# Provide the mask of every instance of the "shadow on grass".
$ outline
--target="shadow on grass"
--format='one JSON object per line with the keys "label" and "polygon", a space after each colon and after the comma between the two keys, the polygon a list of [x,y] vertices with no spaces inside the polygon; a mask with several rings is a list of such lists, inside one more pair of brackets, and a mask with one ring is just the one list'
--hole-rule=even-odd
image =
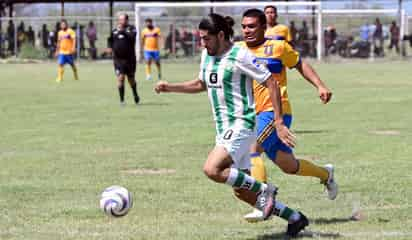
{"label": "shadow on grass", "polygon": [[163,102],[141,102],[137,105],[140,106],[166,106],[170,105],[169,103]]}
{"label": "shadow on grass", "polygon": [[[314,232],[310,231],[309,231],[308,230],[298,234],[298,236],[293,238],[289,237],[283,232],[274,233],[270,234],[266,234],[257,236],[257,238],[252,240],[286,240],[290,239],[309,238],[317,238],[317,239],[321,238],[336,239],[344,236],[340,235],[342,234],[336,233]],[[251,240],[253,239],[249,239],[247,240]]]}
{"label": "shadow on grass", "polygon": [[349,218],[322,218],[312,219],[310,220],[311,224],[334,224],[339,223],[354,222],[355,220],[351,218],[347,217]]}
{"label": "shadow on grass", "polygon": [[330,132],[330,130],[293,130],[294,133],[299,134],[319,134],[326,133]]}

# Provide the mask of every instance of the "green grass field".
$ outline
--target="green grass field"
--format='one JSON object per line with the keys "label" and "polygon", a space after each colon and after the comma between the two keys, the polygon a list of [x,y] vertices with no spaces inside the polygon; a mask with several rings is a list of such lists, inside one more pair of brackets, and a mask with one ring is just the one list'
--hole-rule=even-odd
{"label": "green grass field", "polygon": [[[206,95],[156,95],[153,91],[153,82],[142,80],[138,83],[143,102],[137,108],[132,102],[130,88],[126,89],[128,105],[123,108],[119,107],[116,85],[111,63],[81,63],[80,68],[80,82],[73,81],[71,72],[67,67],[64,81],[61,85],[54,83],[56,66],[51,64],[0,65],[0,130],[0,239],[88,239],[214,239],[237,239],[250,240],[283,239],[286,223],[279,219],[257,224],[246,223],[241,217],[251,209],[233,197],[229,187],[211,182],[202,174],[202,166],[208,152],[214,145],[214,124]],[[316,179],[284,175],[271,162],[266,161],[271,181],[280,187],[278,198],[307,214],[312,223],[300,237],[306,239],[412,239],[412,190],[411,185],[412,123],[412,70],[410,62],[369,63],[357,61],[343,64],[315,64],[316,69],[334,92],[333,101],[328,105],[321,105],[313,88],[292,71],[290,75],[289,92],[294,112],[293,129],[298,135],[297,155],[309,158],[320,164],[333,163],[336,167],[336,177],[340,186],[340,194],[335,201],[327,200],[322,187]],[[109,219],[98,208],[99,194],[106,187],[114,184],[126,186],[134,194],[134,207],[127,216],[119,219]],[[169,64],[164,64],[164,75],[168,81],[190,80],[197,72],[198,64]],[[352,211],[361,208],[362,221],[349,221]],[[143,80],[143,67],[139,67],[138,77]]]}

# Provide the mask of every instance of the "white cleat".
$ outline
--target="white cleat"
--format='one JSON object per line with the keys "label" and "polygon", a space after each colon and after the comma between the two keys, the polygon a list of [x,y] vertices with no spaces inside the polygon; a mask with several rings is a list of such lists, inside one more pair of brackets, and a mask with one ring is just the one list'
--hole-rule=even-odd
{"label": "white cleat", "polygon": [[266,188],[258,195],[256,204],[256,208],[262,210],[263,220],[267,220],[272,216],[274,207],[275,205],[275,199],[277,192],[277,188],[272,185],[273,184],[268,183]]}
{"label": "white cleat", "polygon": [[334,177],[334,167],[332,164],[328,164],[324,166],[327,170],[329,174],[328,180],[326,181],[325,186],[326,191],[330,200],[335,200],[337,196],[338,192],[338,185],[335,180]]}
{"label": "white cleat", "polygon": [[146,80],[151,81],[152,79],[151,75],[147,75],[149,76],[146,76]]}
{"label": "white cleat", "polygon": [[259,222],[264,220],[263,217],[263,212],[257,209],[255,209],[250,213],[246,214],[244,217],[244,219],[250,223],[254,223]]}

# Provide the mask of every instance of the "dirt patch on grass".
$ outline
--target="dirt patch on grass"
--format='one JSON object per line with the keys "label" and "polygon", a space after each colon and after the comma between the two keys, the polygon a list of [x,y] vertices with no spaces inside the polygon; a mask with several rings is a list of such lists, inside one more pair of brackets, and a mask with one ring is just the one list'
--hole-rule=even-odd
{"label": "dirt patch on grass", "polygon": [[154,168],[138,168],[134,169],[127,169],[122,171],[122,173],[130,175],[166,175],[175,174],[176,172],[176,170],[172,169],[166,169],[162,168],[158,169]]}
{"label": "dirt patch on grass", "polygon": [[371,134],[379,135],[390,136],[399,136],[401,134],[400,131],[394,130],[376,130],[374,131],[370,131]]}

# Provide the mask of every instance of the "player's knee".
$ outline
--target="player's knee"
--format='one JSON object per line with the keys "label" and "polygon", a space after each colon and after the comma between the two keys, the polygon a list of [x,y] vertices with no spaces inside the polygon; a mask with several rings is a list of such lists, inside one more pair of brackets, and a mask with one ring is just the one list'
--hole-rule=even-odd
{"label": "player's knee", "polygon": [[297,167],[295,165],[291,164],[278,164],[279,167],[284,173],[289,174],[296,174],[297,170]]}
{"label": "player's knee", "polygon": [[221,175],[219,169],[216,168],[211,166],[206,165],[203,167],[203,171],[206,176],[212,180],[217,182],[221,182],[220,175]]}

